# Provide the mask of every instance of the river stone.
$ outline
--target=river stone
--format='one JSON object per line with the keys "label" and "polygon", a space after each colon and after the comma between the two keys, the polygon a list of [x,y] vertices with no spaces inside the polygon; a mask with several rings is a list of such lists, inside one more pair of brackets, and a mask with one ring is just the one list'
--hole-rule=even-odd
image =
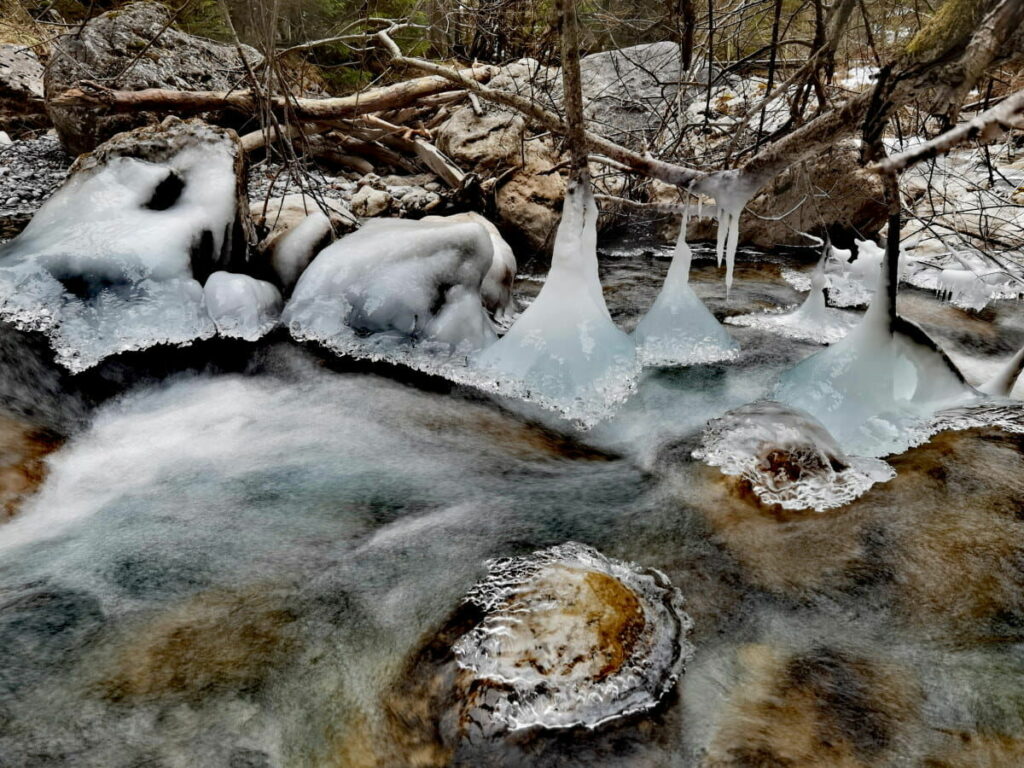
{"label": "river stone", "polygon": [[626,715],[651,709],[675,683],[693,649],[685,638],[693,624],[682,608],[682,597],[662,573],[607,558],[585,544],[569,543],[523,557],[490,561],[488,576],[473,588],[465,600],[484,611],[484,619],[455,643],[453,650],[458,666],[469,673],[468,689],[463,697],[468,718],[490,735],[537,726],[549,729],[583,726],[591,728]]}
{"label": "river stone", "polygon": [[43,105],[43,82],[44,68],[35,52],[26,46],[11,44],[0,44],[0,129],[17,137],[23,132],[44,127],[49,124]]}
{"label": "river stone", "polygon": [[[51,99],[82,80],[99,80],[107,86],[130,90],[161,88],[184,90],[236,90],[244,79],[245,69],[236,48],[190,35],[170,27],[171,10],[159,3],[136,2],[100,15],[89,21],[78,34],[62,36],[55,41],[45,79],[47,109],[63,144],[73,155],[88,151],[118,132],[158,121],[159,117],[150,111],[102,116],[90,108],[54,106]],[[242,51],[249,65],[255,67],[262,62],[261,54],[244,45]]]}

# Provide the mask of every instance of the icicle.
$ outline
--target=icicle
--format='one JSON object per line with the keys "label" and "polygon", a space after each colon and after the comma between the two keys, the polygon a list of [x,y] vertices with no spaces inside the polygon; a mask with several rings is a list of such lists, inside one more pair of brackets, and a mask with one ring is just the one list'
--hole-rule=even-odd
{"label": "icicle", "polygon": [[737,355],[739,347],[692,290],[688,280],[693,255],[686,241],[690,202],[686,203],[673,258],[663,286],[654,303],[639,323],[633,334],[640,362],[649,365],[688,365],[732,359]]}
{"label": "icicle", "polygon": [[590,426],[609,415],[613,406],[625,400],[634,389],[639,370],[633,340],[615,326],[608,312],[599,278],[596,245],[597,208],[589,188],[573,184],[567,194],[555,240],[551,268],[541,292],[503,338],[479,354],[475,361],[477,373],[475,385],[502,394],[523,398],[559,412],[583,426]]}
{"label": "icicle", "polygon": [[998,397],[1009,397],[1017,380],[1024,371],[1024,347],[1022,347],[1008,362],[1000,372],[990,380],[977,389],[982,393]]}
{"label": "icicle", "polygon": [[745,206],[755,191],[739,174],[735,169],[716,174],[704,180],[703,191],[714,196],[718,209],[718,227],[716,245],[716,258],[720,267],[724,256],[726,264],[726,281],[727,297],[731,290],[735,259],[738,242],[740,216]]}

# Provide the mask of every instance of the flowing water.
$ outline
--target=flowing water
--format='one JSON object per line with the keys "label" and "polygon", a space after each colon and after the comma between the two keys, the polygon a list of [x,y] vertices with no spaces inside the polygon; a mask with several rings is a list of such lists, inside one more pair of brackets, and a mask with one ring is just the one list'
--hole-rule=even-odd
{"label": "flowing water", "polygon": [[[393,369],[350,366],[274,335],[257,346],[207,342],[156,367],[144,355],[111,361],[83,378],[56,373],[35,340],[9,331],[0,337],[1,487],[14,488],[10,520],[0,527],[0,766],[583,766],[1017,766],[1024,757],[1024,437],[991,428],[945,433],[889,461],[898,474],[845,507],[821,513],[761,506],[747,485],[691,458],[706,420],[770,393],[777,376],[819,347],[754,328],[729,327],[743,351],[729,363],[647,371],[638,391],[613,419],[583,434],[550,413]],[[449,720],[459,704],[445,693],[446,650],[458,635],[462,597],[486,574],[488,558],[522,555],[572,540],[664,573],[685,599],[694,651],[678,684],[655,708],[588,729],[531,729],[485,738],[453,739]],[[975,381],[1024,344],[1024,317],[1015,303],[994,301],[981,315],[950,307],[924,291],[902,290],[901,310],[938,338]],[[696,248],[691,284],[719,318],[802,301],[780,274],[793,257],[741,251],[729,300],[711,251]],[[628,332],[657,295],[669,263],[667,249],[615,247],[602,254],[602,277],[613,318]],[[525,278],[516,289],[525,302],[540,284]]]}

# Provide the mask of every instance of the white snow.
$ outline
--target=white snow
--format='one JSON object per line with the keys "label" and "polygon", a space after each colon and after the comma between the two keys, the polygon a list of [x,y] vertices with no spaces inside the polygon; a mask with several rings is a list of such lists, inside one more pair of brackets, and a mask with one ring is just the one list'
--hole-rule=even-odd
{"label": "white snow", "polygon": [[643,364],[662,366],[699,364],[736,358],[740,346],[725,330],[694,292],[689,283],[689,274],[692,258],[692,253],[685,239],[688,217],[684,215],[670,267],[663,286],[653,305],[639,322],[633,334],[639,359]]}
{"label": "white snow", "polygon": [[207,310],[221,336],[256,341],[274,328],[280,316],[282,301],[281,294],[273,284],[246,275],[219,271],[210,275],[204,287]]}
{"label": "white snow", "polygon": [[844,505],[859,497],[876,483],[890,480],[897,474],[887,463],[878,459],[852,457],[843,452],[827,429],[806,412],[770,401],[761,401],[742,406],[709,423],[702,436],[702,443],[692,456],[720,469],[724,474],[740,476],[747,480],[758,497],[768,505],[777,504],[789,510],[812,509],[819,512]]}
{"label": "white snow", "polygon": [[293,228],[284,233],[273,246],[271,258],[271,266],[285,291],[290,291],[295,285],[302,273],[316,255],[315,248],[332,230],[329,217],[320,210],[314,210]]}
{"label": "white snow", "polygon": [[[22,328],[47,332],[59,360],[75,373],[90,367],[109,355],[162,343],[183,344],[213,335],[214,328],[204,309],[202,287],[192,279],[190,256],[203,239],[213,255],[219,254],[232,226],[236,202],[234,161],[228,144],[199,144],[185,149],[163,164],[116,156],[104,164],[75,173],[41,209],[18,237],[0,249],[0,318]],[[158,187],[173,175],[183,184],[179,197],[160,211],[147,206]]]}
{"label": "white snow", "polygon": [[502,237],[496,226],[484,216],[473,212],[444,216],[425,216],[423,221],[474,222],[484,227],[491,239],[493,250],[493,260],[481,286],[481,296],[485,306],[492,314],[495,321],[502,321],[511,317],[515,309],[512,293],[512,288],[517,269],[517,262],[512,248]]}
{"label": "white snow", "polygon": [[437,356],[466,355],[492,343],[496,336],[481,299],[481,286],[493,262],[493,245],[486,229],[474,222],[387,220],[369,220],[361,229],[342,238],[321,252],[302,274],[282,316],[295,339],[316,341],[340,354],[406,364],[424,371],[437,367]]}
{"label": "white snow", "polygon": [[596,246],[597,209],[591,191],[574,185],[567,193],[555,240],[550,273],[539,294],[502,339],[479,354],[475,360],[478,371],[477,387],[535,402],[587,427],[608,416],[615,405],[624,401],[635,388],[639,367],[632,339],[614,325],[606,306],[598,273]]}

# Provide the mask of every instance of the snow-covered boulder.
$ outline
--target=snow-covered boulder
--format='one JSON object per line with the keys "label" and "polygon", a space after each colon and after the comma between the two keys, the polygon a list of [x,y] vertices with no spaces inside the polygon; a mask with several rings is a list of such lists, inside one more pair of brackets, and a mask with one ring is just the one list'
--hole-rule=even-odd
{"label": "snow-covered boulder", "polygon": [[493,257],[491,266],[487,273],[481,286],[481,295],[484,305],[497,321],[510,317],[514,310],[512,288],[517,268],[517,263],[513,250],[503,238],[495,225],[482,215],[472,212],[444,216],[424,216],[425,221],[472,222],[484,227],[491,239],[493,250]]}
{"label": "snow-covered boulder", "polygon": [[316,341],[341,354],[415,364],[410,355],[435,352],[468,354],[493,342],[496,337],[480,293],[494,260],[494,250],[488,230],[474,221],[420,221],[379,219],[368,221],[361,229],[338,240],[319,254],[300,277],[282,318],[297,339]]}
{"label": "snow-covered boulder", "polygon": [[219,271],[209,276],[204,287],[204,293],[207,310],[221,336],[255,341],[273,329],[279,319],[282,303],[281,295],[277,288],[269,282],[258,280],[248,275]]}
{"label": "snow-covered boulder", "polygon": [[[100,15],[88,21],[79,32],[55,37],[45,80],[47,110],[64,145],[73,154],[87,152],[116,133],[159,120],[153,113],[102,114],[87,108],[54,106],[49,100],[83,80],[105,81],[116,76],[118,87],[128,90],[163,88],[183,90],[229,90],[237,88],[246,71],[236,46],[218,43],[181,32],[171,26],[172,10],[157,2],[136,2]],[[241,46],[248,65],[255,67],[262,63],[262,56],[251,47]]]}
{"label": "snow-covered boulder", "polygon": [[215,334],[215,325],[206,312],[201,281],[210,273],[244,260],[242,167],[243,159],[234,133],[192,121],[168,118],[164,123],[117,136],[75,164],[66,182],[42,207],[22,233],[0,249],[0,318],[21,328],[46,332],[60,362],[73,371],[85,370],[111,354],[162,344],[183,344]]}
{"label": "snow-covered boulder", "polygon": [[290,292],[301,274],[317,253],[333,241],[335,236],[349,232],[356,228],[358,222],[345,204],[334,198],[323,198],[322,202],[327,209],[326,214],[315,199],[300,193],[251,202],[250,210],[258,232],[267,232],[257,248],[268,263],[283,291]]}

